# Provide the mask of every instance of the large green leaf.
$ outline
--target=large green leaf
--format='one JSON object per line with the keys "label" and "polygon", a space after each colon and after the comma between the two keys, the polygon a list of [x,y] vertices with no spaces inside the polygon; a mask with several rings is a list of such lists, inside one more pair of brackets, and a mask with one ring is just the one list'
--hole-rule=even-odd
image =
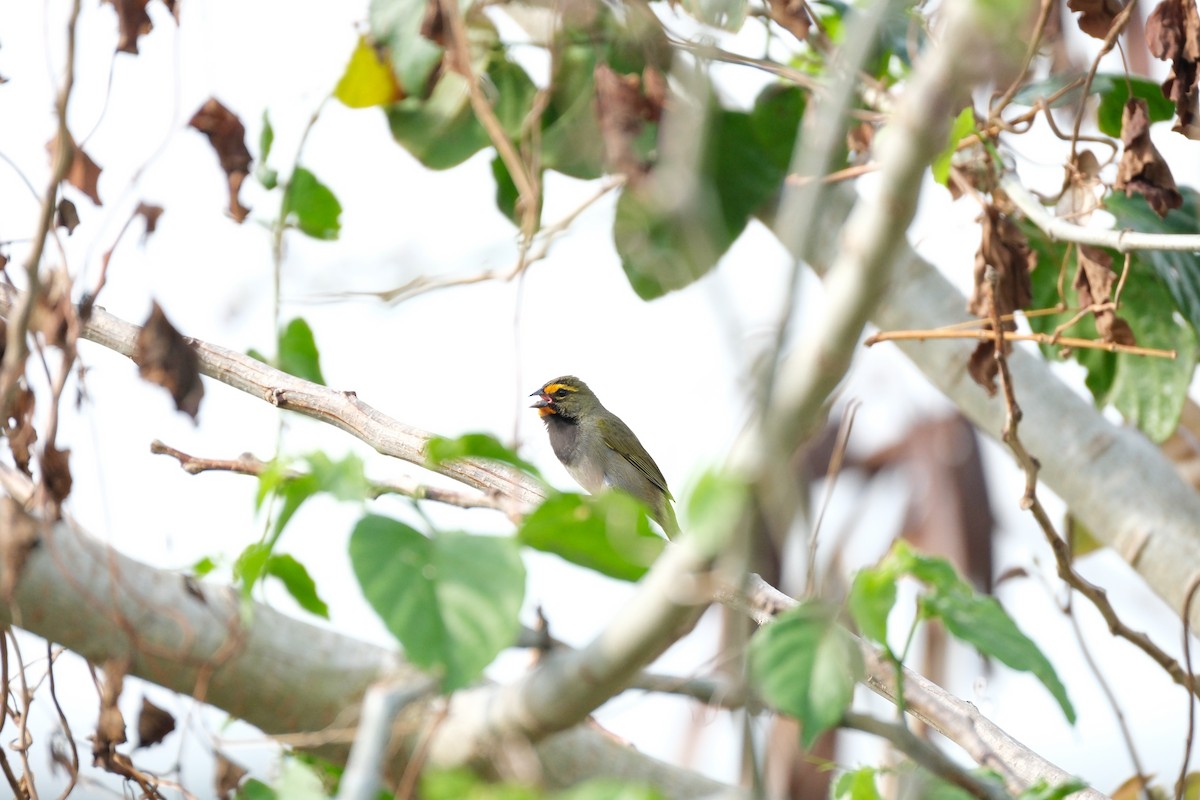
{"label": "large green leaf", "polygon": [[808,748],[821,733],[837,725],[850,704],[855,684],[864,674],[861,652],[856,641],[837,621],[834,612],[828,607],[812,602],[802,604],[780,615],[752,637],[749,652],[750,674],[755,686],[764,699],[779,711],[793,717],[799,722],[803,744]]}
{"label": "large green leaf", "polygon": [[[1127,197],[1119,193],[1110,194],[1105,201],[1105,208],[1116,217],[1116,230],[1126,229],[1149,233],[1194,234],[1200,232],[1200,197],[1194,189],[1180,188],[1183,201],[1182,207],[1169,211],[1165,218],[1160,218],[1141,196]],[[1162,279],[1174,300],[1177,308],[1196,330],[1200,330],[1200,260],[1195,253],[1164,251],[1137,251],[1134,255],[1136,263],[1151,267]]]}
{"label": "large green leaf", "polygon": [[[1196,332],[1186,315],[1175,314],[1179,298],[1200,290],[1200,279],[1194,274],[1200,267],[1191,254],[1173,254],[1139,251],[1131,254],[1130,269],[1122,294],[1119,316],[1128,322],[1139,346],[1176,351],[1175,360],[1084,348],[1073,348],[1070,355],[1087,370],[1086,383],[1098,405],[1113,404],[1129,422],[1157,441],[1162,441],[1176,429],[1198,357]],[[1061,300],[1073,308],[1080,302],[1074,289],[1070,288],[1076,268],[1075,254],[1065,243],[1053,242],[1028,222],[1021,225],[1038,257],[1038,266],[1032,274],[1033,303],[1036,308],[1051,308]],[[1138,230],[1162,232],[1163,222],[1179,224],[1173,211],[1164,222],[1148,209],[1142,198],[1110,197],[1108,204],[1130,214],[1129,222],[1142,226]],[[1050,334],[1075,315],[1071,312],[1029,318],[1032,330]],[[1090,314],[1062,333],[1066,336],[1095,340],[1100,338]],[[1050,357],[1058,357],[1061,347],[1044,345],[1043,352]],[[1063,261],[1067,273],[1060,278],[1067,295],[1060,299],[1058,289]],[[1178,297],[1170,291],[1167,274],[1173,277],[1179,289]],[[1113,264],[1123,267],[1123,257],[1113,254]],[[1146,214],[1134,221],[1138,209],[1144,209]],[[1187,203],[1195,203],[1195,196],[1189,196]]]}
{"label": "large green leaf", "polygon": [[654,169],[647,179],[625,190],[618,201],[614,223],[614,240],[632,289],[646,300],[686,286],[708,273],[744,229],[751,216],[782,188],[804,105],[803,95],[797,88],[774,85],[762,91],[750,113],[720,109],[713,110],[706,123],[707,138],[698,159],[683,181],[675,169]]}
{"label": "large green leaf", "polygon": [[599,178],[604,172],[604,146],[596,115],[594,73],[597,58],[595,47],[588,45],[570,44],[562,48],[550,88],[550,98],[542,117],[541,163],[544,168],[557,171],[575,178],[589,180]]}
{"label": "large green leaf", "polygon": [[366,599],[405,648],[406,657],[415,665],[441,673],[443,690],[449,692],[470,685],[503,648],[511,646],[519,630],[518,614],[524,594],[525,571],[516,542],[507,538],[471,535],[458,532],[442,532],[431,538],[396,520],[370,514],[359,521],[350,538],[350,559]]}
{"label": "large green leaf", "polygon": [[291,555],[274,553],[268,558],[265,565],[265,574],[277,578],[297,603],[305,610],[324,619],[329,619],[328,606],[319,596],[315,582],[304,565]]}
{"label": "large green leaf", "polygon": [[977,594],[971,586],[958,575],[947,560],[919,554],[902,541],[897,541],[884,563],[886,567],[915,578],[926,586],[926,592],[920,596],[920,606],[923,617],[939,619],[952,635],[1014,669],[1029,672],[1036,676],[1057,700],[1067,719],[1073,723],[1076,715],[1065,688],[1049,661],[1029,638],[1025,636],[994,598]]}
{"label": "large green leaf", "polygon": [[455,167],[489,144],[487,134],[477,121],[470,104],[466,79],[455,72],[442,75],[428,100],[411,96],[388,107],[386,112],[392,136],[426,167],[437,170]]}
{"label": "large green leaf", "polygon": [[564,493],[551,496],[526,518],[518,532],[518,540],[524,545],[557,555],[571,562],[617,579],[635,581],[641,578],[667,543],[650,526],[645,507],[629,496],[618,492],[608,492],[597,496]]}
{"label": "large green leaf", "polygon": [[897,593],[896,586],[897,576],[895,570],[882,565],[862,569],[854,576],[848,600],[848,606],[855,623],[864,636],[883,646],[888,648],[887,629],[888,619],[896,600]]}

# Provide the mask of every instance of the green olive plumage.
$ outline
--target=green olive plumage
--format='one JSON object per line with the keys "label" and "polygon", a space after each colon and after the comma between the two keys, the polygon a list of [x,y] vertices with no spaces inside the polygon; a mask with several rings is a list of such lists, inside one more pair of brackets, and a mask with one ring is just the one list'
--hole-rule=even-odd
{"label": "green olive plumage", "polygon": [[594,494],[606,488],[618,488],[644,503],[669,537],[679,531],[672,504],[673,500],[662,472],[630,428],[619,418],[605,408],[586,384],[573,376],[562,376],[546,383],[531,395],[539,398],[534,404],[546,426],[555,455],[575,480],[587,491]]}

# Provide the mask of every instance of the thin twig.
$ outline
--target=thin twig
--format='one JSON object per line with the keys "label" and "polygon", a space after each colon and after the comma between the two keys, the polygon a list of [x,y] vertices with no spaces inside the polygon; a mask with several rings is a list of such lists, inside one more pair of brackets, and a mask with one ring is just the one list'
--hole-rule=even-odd
{"label": "thin twig", "polygon": [[519,195],[517,206],[522,222],[521,227],[523,238],[527,241],[532,239],[537,229],[539,212],[539,195],[536,179],[517,152],[483,91],[478,77],[472,68],[468,34],[457,0],[439,0],[440,9],[448,28],[447,54],[452,56],[450,64],[466,80],[469,100],[476,117],[484,129],[511,177]]}
{"label": "thin twig", "polygon": [[1187,734],[1186,734],[1180,771],[1175,787],[1175,800],[1183,800],[1187,786],[1188,768],[1195,734],[1196,698],[1195,678],[1192,667],[1191,646],[1192,637],[1189,630],[1191,606],[1195,595],[1200,586],[1200,575],[1192,580],[1186,595],[1182,621],[1182,643],[1185,666],[1185,686],[1189,693]]}
{"label": "thin twig", "polygon": [[8,320],[5,351],[0,366],[0,407],[3,417],[7,418],[28,351],[26,336],[32,314],[40,289],[40,267],[46,239],[52,228],[59,186],[65,178],[72,163],[74,149],[67,123],[67,112],[74,81],[76,46],[76,27],[81,8],[81,0],[74,0],[67,24],[67,42],[63,81],[57,97],[55,110],[58,123],[52,153],[53,160],[49,182],[44,194],[31,252],[25,265],[26,289],[21,303],[16,312]]}
{"label": "thin twig", "polygon": [[1010,174],[1001,179],[1000,186],[1018,209],[1037,227],[1054,240],[1105,247],[1124,253],[1140,250],[1191,252],[1200,251],[1200,234],[1157,234],[1123,230],[1102,229],[1082,226],[1054,216],[1017,180],[1016,176]]}
{"label": "thin twig", "polygon": [[[418,500],[428,500],[464,508],[482,508],[500,511],[510,516],[519,515],[519,510],[495,493],[470,494],[420,483],[410,480],[368,481],[368,496],[375,498],[388,494],[399,494]],[[194,475],[209,471],[222,471],[254,476],[260,476],[272,465],[248,453],[233,459],[219,459],[194,456],[169,446],[158,440],[153,440],[150,448],[152,453],[171,456],[177,460],[184,471]],[[303,477],[303,473],[291,470],[283,475],[285,480],[293,480]]]}
{"label": "thin twig", "polygon": [[1084,82],[1080,100],[1079,108],[1076,113],[1072,137],[1069,161],[1074,162],[1076,154],[1076,143],[1080,138],[1080,129],[1085,116],[1083,112],[1084,106],[1088,101],[1091,86],[1101,61],[1112,49],[1138,5],[1137,0],[1127,0],[1125,6],[1115,15],[1099,50],[1094,57]]}
{"label": "thin twig", "polygon": [[830,504],[833,492],[843,465],[848,442],[857,412],[862,402],[856,399],[848,404],[842,417],[825,478],[825,492],[809,537],[808,558],[805,588],[806,596],[817,597],[816,576],[816,560],[820,530],[825,513]]}
{"label": "thin twig", "polygon": [[[1055,337],[1049,334],[1005,332],[1004,339],[1008,341],[1030,341],[1049,346],[1059,346],[1083,349],[1093,349],[1117,353],[1125,353],[1142,356],[1174,359],[1177,355],[1176,350],[1166,350],[1072,337]],[[917,341],[967,339],[986,341],[996,338],[992,330],[949,329],[931,329],[910,331],[882,331],[867,338],[864,343],[868,347],[881,342],[890,341],[913,340]]]}
{"label": "thin twig", "polygon": [[872,734],[888,741],[898,750],[909,756],[912,760],[938,777],[959,787],[972,796],[984,800],[1007,800],[1011,797],[999,783],[987,781],[969,772],[928,741],[918,736],[901,723],[886,721],[870,715],[849,711],[842,718],[843,727]]}
{"label": "thin twig", "polygon": [[1003,95],[993,104],[989,117],[998,118],[1017,92],[1024,81],[1030,65],[1041,44],[1041,40],[1052,10],[1058,6],[1055,0],[1042,0],[1037,21],[1029,39],[1029,43],[1020,66],[1013,81]]}

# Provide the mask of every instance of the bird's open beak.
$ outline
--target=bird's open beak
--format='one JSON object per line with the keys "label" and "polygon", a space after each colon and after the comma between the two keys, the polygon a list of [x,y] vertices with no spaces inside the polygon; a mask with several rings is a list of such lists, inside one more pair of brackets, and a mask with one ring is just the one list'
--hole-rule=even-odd
{"label": "bird's open beak", "polygon": [[529,407],[539,409],[549,408],[553,405],[553,401],[551,397],[540,390],[538,390],[530,394],[530,396],[537,396],[538,400]]}

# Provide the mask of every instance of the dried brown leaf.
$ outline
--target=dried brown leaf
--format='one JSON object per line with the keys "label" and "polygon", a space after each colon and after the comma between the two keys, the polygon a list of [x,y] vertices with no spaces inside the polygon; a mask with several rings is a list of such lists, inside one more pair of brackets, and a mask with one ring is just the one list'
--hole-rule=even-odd
{"label": "dried brown leaf", "polygon": [[149,0],[107,0],[117,12],[119,25],[119,35],[117,51],[138,55],[138,41],[141,36],[149,33],[153,28],[153,24],[146,10]]}
{"label": "dried brown leaf", "polygon": [[140,202],[135,210],[135,214],[143,217],[145,223],[145,227],[142,239],[143,243],[156,229],[158,220],[164,210],[161,206]]}
{"label": "dried brown leaf", "polygon": [[1115,0],[1067,0],[1067,5],[1070,10],[1081,14],[1078,20],[1079,28],[1085,33],[1097,39],[1105,39],[1115,18],[1122,8],[1121,4]]}
{"label": "dried brown leaf", "polygon": [[216,751],[217,770],[215,776],[215,785],[217,797],[228,798],[232,796],[247,773],[246,769],[229,759],[221,751]]}
{"label": "dried brown leaf", "polygon": [[74,310],[70,296],[70,280],[63,271],[55,271],[48,281],[42,282],[32,308],[29,329],[41,334],[47,345],[62,347],[69,341],[70,323]]}
{"label": "dried brown leaf", "polygon": [[114,752],[115,747],[127,741],[123,716],[120,711],[118,705],[123,688],[123,681],[126,671],[126,665],[120,661],[111,659],[103,665],[104,677],[100,689],[100,711],[96,731],[93,738],[93,753],[98,759]]}
{"label": "dried brown leaf", "polygon": [[230,194],[229,210],[232,217],[239,222],[243,221],[249,213],[249,209],[241,205],[239,195],[240,187],[245,177],[249,174],[252,161],[250,153],[245,143],[245,129],[239,118],[214,98],[210,98],[193,116],[189,125],[207,136],[219,159],[220,165],[226,174]]}
{"label": "dried brown leaf", "polygon": [[31,475],[30,463],[32,446],[37,440],[38,436],[33,424],[33,415],[35,408],[35,397],[32,391],[23,385],[19,385],[13,400],[10,418],[5,421],[4,429],[17,467],[27,475]]}
{"label": "dried brown leaf", "polygon": [[444,48],[447,46],[446,37],[446,20],[442,12],[442,7],[439,0],[427,0],[419,31],[421,36]]}
{"label": "dried brown leaf", "polygon": [[204,391],[199,372],[199,361],[194,351],[185,339],[171,324],[158,304],[153,302],[152,312],[136,338],[133,359],[139,367],[139,374],[146,380],[164,387],[170,392],[178,409],[188,414],[195,420]]}
{"label": "dried brown leaf", "polygon": [[[1028,306],[1032,300],[1030,273],[1036,265],[1036,253],[1030,248],[1024,235],[1017,226],[994,205],[988,205],[981,216],[981,245],[976,255],[973,290],[967,309],[981,319],[989,320],[996,314],[1005,316]],[[980,341],[968,362],[968,372],[991,395],[996,391],[995,380],[999,368],[994,361],[995,349],[993,341]],[[988,269],[995,270],[996,286],[994,293],[988,279]],[[1016,330],[1015,321],[1004,322],[1004,330]],[[992,328],[989,322],[984,328]]]}
{"label": "dried brown leaf", "polygon": [[804,0],[768,0],[768,12],[771,19],[783,28],[791,33],[800,41],[805,41],[812,23]]}
{"label": "dried brown leaf", "polygon": [[59,449],[50,443],[43,450],[41,461],[42,482],[50,496],[60,504],[70,493],[72,486],[72,478],[69,467],[70,449]]}
{"label": "dried brown leaf", "polygon": [[[1080,245],[1077,251],[1078,266],[1073,285],[1078,292],[1079,302],[1082,307],[1098,306],[1112,300],[1112,291],[1117,275],[1112,268],[1112,258],[1107,250],[1087,245]],[[1135,345],[1135,337],[1128,323],[1117,315],[1113,308],[1093,310],[1096,327],[1104,341],[1128,345]]]}
{"label": "dried brown leaf", "polygon": [[61,227],[66,228],[68,235],[72,234],[75,229],[79,224],[80,220],[76,206],[68,199],[64,198],[60,198],[55,211],[55,227]]}
{"label": "dried brown leaf", "polygon": [[1146,102],[1140,98],[1132,97],[1126,104],[1122,119],[1122,138],[1125,148],[1118,166],[1118,175],[1114,185],[1116,189],[1125,191],[1127,198],[1135,193],[1142,194],[1153,209],[1161,217],[1165,217],[1169,210],[1182,206],[1182,197],[1177,188],[1170,169],[1151,141],[1149,133],[1149,119]]}
{"label": "dried brown leaf", "polygon": [[666,84],[660,72],[648,66],[642,76],[635,74],[620,75],[605,63],[597,63],[594,72],[596,95],[596,112],[604,143],[607,161],[614,172],[626,175],[633,184],[648,173],[649,165],[639,158],[635,148],[635,142],[646,122],[660,120],[666,97]]}
{"label": "dried brown leaf", "polygon": [[138,730],[138,748],[148,747],[160,742],[175,729],[175,720],[172,714],[154,704],[147,698],[143,696],[142,707],[138,716],[137,726]]}
{"label": "dried brown leaf", "polygon": [[1164,95],[1176,104],[1177,123],[1173,129],[1192,139],[1200,139],[1200,125],[1196,124],[1200,110],[1200,14],[1195,0],[1163,0],[1146,19],[1145,34],[1148,49],[1156,58],[1172,61],[1172,68],[1162,86]]}
{"label": "dried brown leaf", "polygon": [[0,500],[0,563],[3,567],[3,571],[0,575],[0,597],[11,607],[14,592],[29,554],[37,544],[39,537],[37,521],[26,512],[20,503],[8,496],[2,496]]}
{"label": "dried brown leaf", "polygon": [[[47,143],[46,148],[53,164],[61,158],[69,158],[70,162],[65,175],[68,182],[91,199],[96,206],[102,205],[98,190],[98,180],[102,169],[69,136],[64,144],[57,135]],[[59,151],[64,146],[68,149],[65,153]]]}

